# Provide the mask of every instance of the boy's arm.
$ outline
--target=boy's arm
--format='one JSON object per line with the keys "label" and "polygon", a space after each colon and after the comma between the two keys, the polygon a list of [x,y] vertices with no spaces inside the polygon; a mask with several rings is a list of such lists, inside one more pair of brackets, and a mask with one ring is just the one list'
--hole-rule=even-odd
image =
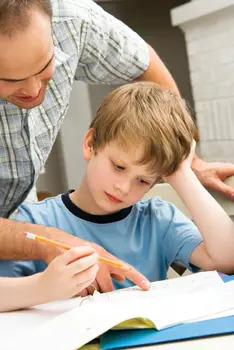
{"label": "boy's arm", "polygon": [[[25,222],[17,222],[12,220],[0,218],[0,259],[19,260],[43,260],[47,263],[49,263],[57,256],[63,253],[64,250],[47,244],[43,244],[37,241],[28,239],[24,237],[23,232],[27,231],[44,236],[51,239],[56,240],[74,247],[87,245],[92,246],[99,255],[120,262],[116,257],[109,253],[102,247],[93,243],[73,236],[61,230],[54,227],[48,227]],[[113,291],[112,276],[124,279],[126,277],[128,278],[142,289],[148,289],[150,285],[149,281],[140,273],[133,268],[126,270],[101,263],[100,266],[96,281],[100,291],[104,292]]]}
{"label": "boy's arm", "polygon": [[32,306],[40,303],[40,295],[38,295],[37,290],[39,278],[39,273],[28,277],[12,278],[0,277],[0,312],[3,312]]}
{"label": "boy's arm", "polygon": [[190,263],[205,270],[216,269],[221,272],[230,273],[234,272],[234,225],[232,221],[222,208],[200,183],[196,176],[190,168],[191,156],[190,159],[185,160],[177,171],[166,179],[167,180],[183,200],[189,211],[203,238],[204,242],[195,248],[190,258]]}
{"label": "boy's arm", "polygon": [[94,280],[98,270],[98,261],[97,256],[93,248],[86,246],[74,248],[55,258],[43,272],[35,274],[31,276],[18,278],[0,278],[0,312],[24,308],[53,301],[72,297],[91,284]]}

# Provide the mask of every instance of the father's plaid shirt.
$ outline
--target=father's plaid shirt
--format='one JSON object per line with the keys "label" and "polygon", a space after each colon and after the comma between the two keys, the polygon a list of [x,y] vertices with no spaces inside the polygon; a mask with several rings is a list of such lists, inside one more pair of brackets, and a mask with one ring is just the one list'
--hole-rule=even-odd
{"label": "father's plaid shirt", "polygon": [[[30,110],[21,109],[10,103],[0,100],[0,217],[8,217],[26,197],[37,179],[39,172],[43,168],[64,118],[68,107],[70,93],[74,79],[80,80],[90,83],[121,84],[130,81],[139,76],[145,71],[149,63],[149,56],[147,44],[135,33],[122,23],[105,12],[91,0],[52,0],[54,14],[53,19],[53,30],[55,50],[56,69],[53,78],[49,84],[44,102],[39,106]],[[79,109],[76,113],[79,117]]]}

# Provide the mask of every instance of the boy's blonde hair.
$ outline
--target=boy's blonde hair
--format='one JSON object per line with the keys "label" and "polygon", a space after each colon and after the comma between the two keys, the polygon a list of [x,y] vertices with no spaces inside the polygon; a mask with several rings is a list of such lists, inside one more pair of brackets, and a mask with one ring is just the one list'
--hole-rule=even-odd
{"label": "boy's blonde hair", "polygon": [[93,148],[95,153],[113,141],[118,143],[122,147],[127,149],[142,145],[142,157],[138,160],[137,164],[149,164],[149,171],[156,172],[159,177],[169,175],[176,171],[182,161],[189,155],[191,145],[195,131],[195,126],[183,100],[176,93],[161,89],[157,84],[149,82],[138,82],[125,85],[116,89],[106,96],[90,126],[94,129],[93,138]]}

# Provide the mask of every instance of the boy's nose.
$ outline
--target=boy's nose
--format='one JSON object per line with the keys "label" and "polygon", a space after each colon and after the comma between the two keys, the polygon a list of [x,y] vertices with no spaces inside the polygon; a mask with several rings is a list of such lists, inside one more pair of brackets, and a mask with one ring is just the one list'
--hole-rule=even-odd
{"label": "boy's nose", "polygon": [[128,194],[130,191],[131,186],[130,182],[126,182],[122,183],[121,184],[119,183],[114,185],[114,188],[117,194],[118,194],[119,191],[119,193]]}

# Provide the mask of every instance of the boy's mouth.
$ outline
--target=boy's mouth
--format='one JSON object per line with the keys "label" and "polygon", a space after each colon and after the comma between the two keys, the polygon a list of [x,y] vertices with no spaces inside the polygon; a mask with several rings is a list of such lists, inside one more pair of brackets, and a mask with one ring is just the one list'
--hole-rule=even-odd
{"label": "boy's mouth", "polygon": [[109,194],[110,193],[104,192],[107,197],[111,202],[117,203],[121,203],[124,201],[122,201],[116,197]]}

